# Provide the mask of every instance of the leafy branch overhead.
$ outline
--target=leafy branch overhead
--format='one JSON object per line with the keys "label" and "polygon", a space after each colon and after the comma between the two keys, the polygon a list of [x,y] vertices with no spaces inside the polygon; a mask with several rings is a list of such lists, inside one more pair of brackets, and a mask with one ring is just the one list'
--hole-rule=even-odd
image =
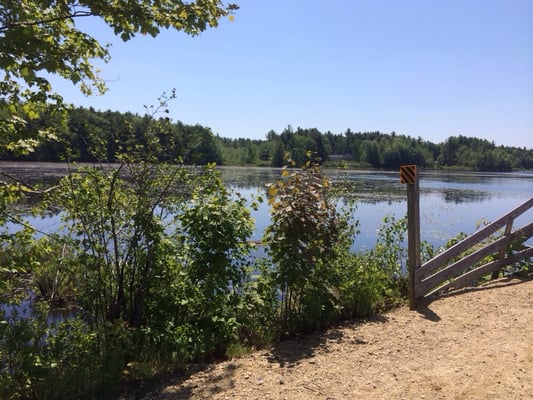
{"label": "leafy branch overhead", "polygon": [[40,141],[38,136],[29,137],[30,123],[43,111],[58,112],[65,108],[61,95],[54,92],[48,79],[49,74],[58,75],[78,86],[84,94],[104,93],[107,87],[93,64],[95,59],[107,62],[110,58],[109,45],[101,43],[76,25],[76,20],[89,17],[97,18],[103,21],[124,41],[128,41],[138,34],[157,36],[163,28],[181,31],[191,35],[196,35],[210,27],[217,27],[220,18],[231,15],[239,6],[219,0],[182,1],[178,0],[60,0],[56,1],[42,0],[5,0],[0,6],[0,68],[2,76],[0,82],[0,151],[10,146],[16,148],[18,142],[22,151],[30,151]]}

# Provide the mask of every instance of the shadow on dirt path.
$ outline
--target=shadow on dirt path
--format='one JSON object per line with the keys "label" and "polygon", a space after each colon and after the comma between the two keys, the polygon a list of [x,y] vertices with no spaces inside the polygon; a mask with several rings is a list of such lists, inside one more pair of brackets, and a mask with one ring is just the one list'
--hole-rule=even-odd
{"label": "shadow on dirt path", "polygon": [[[340,343],[344,341],[343,325],[341,324],[336,327],[332,328],[325,332],[315,332],[311,334],[287,339],[275,344],[269,352],[268,361],[271,363],[277,364],[281,367],[290,368],[300,363],[301,361],[313,358],[317,352],[326,353],[330,352],[328,344],[337,342]],[[386,315],[376,315],[364,320],[351,322],[350,325],[356,324],[374,323],[386,323],[388,320]]]}

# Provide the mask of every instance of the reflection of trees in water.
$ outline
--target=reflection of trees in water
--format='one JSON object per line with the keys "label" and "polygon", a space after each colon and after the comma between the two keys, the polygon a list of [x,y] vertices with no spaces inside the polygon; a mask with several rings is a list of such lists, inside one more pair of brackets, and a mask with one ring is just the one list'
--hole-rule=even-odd
{"label": "reflection of trees in water", "polygon": [[484,191],[467,190],[461,189],[462,190],[454,189],[443,189],[442,192],[445,202],[450,203],[458,204],[463,203],[468,203],[475,202],[480,203],[491,199],[492,195],[490,192]]}
{"label": "reflection of trees in water", "polygon": [[[392,203],[405,201],[406,194],[405,185],[401,184],[396,173],[377,173],[359,172],[339,173],[335,171],[327,171],[336,189],[339,189],[342,197],[353,198],[363,203],[374,204],[385,202]],[[89,164],[75,164],[71,165],[58,163],[1,163],[2,171],[24,182],[38,186],[41,190],[54,185],[71,170]],[[259,189],[262,193],[266,185],[281,178],[281,169],[262,167],[224,167],[219,167],[223,181],[229,186],[237,190]],[[448,203],[458,204],[463,203],[480,203],[491,199],[492,195],[490,191],[446,188],[447,187],[433,188],[421,186],[420,190],[422,195],[430,192],[439,194]],[[427,174],[431,182],[477,183],[486,181],[501,175],[495,174],[441,173]],[[40,196],[27,196],[25,204],[18,204],[17,208],[27,212],[30,206],[37,204],[40,200]],[[104,168],[113,168],[114,164],[104,164]],[[59,210],[48,210],[52,215]],[[2,181],[9,181],[4,174]]]}
{"label": "reflection of trees in water", "polygon": [[423,173],[423,179],[429,182],[453,183],[470,184],[482,184],[489,183],[489,185],[493,179],[499,178],[503,176],[503,174],[487,174],[471,172],[472,173],[464,172],[459,172],[439,171],[437,172],[427,172]]}
{"label": "reflection of trees in water", "polygon": [[279,169],[266,168],[252,167],[248,168],[244,167],[220,167],[221,177],[224,183],[229,186],[239,189],[252,189],[264,187],[267,183],[272,183],[281,177],[281,173]]}
{"label": "reflection of trees in water", "polygon": [[[338,193],[340,197],[346,199],[350,198],[362,203],[369,204],[376,204],[386,202],[390,204],[405,201],[405,185],[400,184],[398,179],[391,179],[390,176],[381,176],[377,174],[369,176],[368,174],[345,176],[330,176],[332,181],[333,189]],[[281,178],[281,169],[251,167],[249,168],[239,167],[219,167],[223,181],[234,190],[243,190],[256,189],[260,192],[266,194],[267,188],[267,184],[272,183]]]}
{"label": "reflection of trees in water", "polygon": [[400,202],[405,201],[406,192],[405,191],[405,186],[400,183],[398,178],[393,180],[388,177],[379,176],[377,175],[371,176],[365,175],[359,176],[339,177],[334,180],[334,185],[340,192],[342,197],[355,199],[359,202],[369,204],[374,204],[386,202],[390,204],[394,202]]}

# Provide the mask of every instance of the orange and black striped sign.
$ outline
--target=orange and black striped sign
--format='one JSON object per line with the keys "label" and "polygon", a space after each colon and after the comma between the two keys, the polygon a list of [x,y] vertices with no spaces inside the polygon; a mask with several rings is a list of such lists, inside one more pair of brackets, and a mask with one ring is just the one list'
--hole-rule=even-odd
{"label": "orange and black striped sign", "polygon": [[403,165],[401,166],[400,167],[400,182],[404,184],[415,184],[416,178],[416,165]]}

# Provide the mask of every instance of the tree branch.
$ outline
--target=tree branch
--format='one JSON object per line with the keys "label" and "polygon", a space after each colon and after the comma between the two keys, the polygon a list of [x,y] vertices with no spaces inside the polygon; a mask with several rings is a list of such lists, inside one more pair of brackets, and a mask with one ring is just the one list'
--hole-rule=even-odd
{"label": "tree branch", "polygon": [[99,16],[91,11],[76,11],[68,15],[55,17],[53,18],[35,21],[29,22],[20,22],[8,23],[0,27],[0,33],[7,31],[9,29],[29,26],[42,25],[54,22],[81,17]]}
{"label": "tree branch", "polygon": [[[19,179],[12,175],[8,174],[4,172],[0,172],[0,176],[4,176],[12,180],[13,181],[18,183],[24,187],[24,192],[34,194],[45,194],[54,190],[58,188],[60,186],[56,185],[43,190],[39,190],[37,189],[33,186]],[[0,183],[2,183],[6,184],[6,182],[0,181]]]}

